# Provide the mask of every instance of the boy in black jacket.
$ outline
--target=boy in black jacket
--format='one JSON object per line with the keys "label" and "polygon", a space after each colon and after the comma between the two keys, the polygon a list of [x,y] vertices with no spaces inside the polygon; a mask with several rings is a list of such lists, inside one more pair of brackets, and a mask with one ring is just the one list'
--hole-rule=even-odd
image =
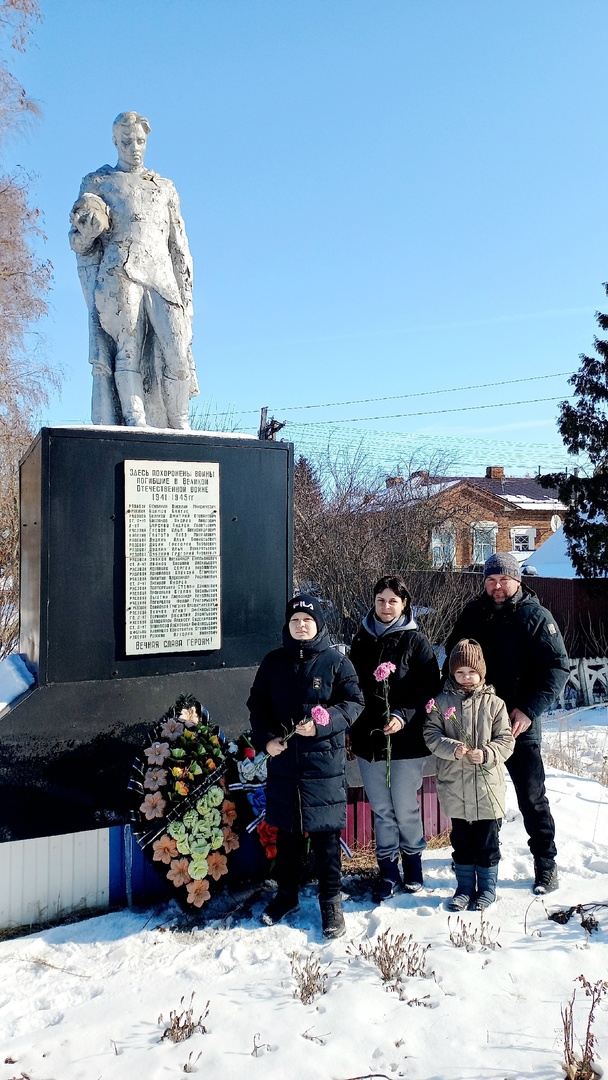
{"label": "boy in black jacket", "polygon": [[278,828],[276,868],[278,891],[265,910],[261,919],[271,925],[298,907],[301,842],[303,832],[309,834],[316,862],[323,933],[326,938],[339,937],[345,930],[341,899],[340,831],[346,824],[345,732],[362,710],[363,700],[351,662],[331,645],[321,605],[315,597],[299,593],[287,605],[282,647],[267,654],[257,671],[247,704],[250,711],[254,747],[269,754],[266,815],[267,823]]}

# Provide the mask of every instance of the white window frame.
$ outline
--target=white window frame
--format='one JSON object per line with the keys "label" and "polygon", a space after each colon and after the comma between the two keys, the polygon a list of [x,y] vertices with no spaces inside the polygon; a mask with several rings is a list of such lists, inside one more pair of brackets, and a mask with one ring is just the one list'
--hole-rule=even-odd
{"label": "white window frame", "polygon": [[[512,551],[521,553],[525,551],[531,552],[535,550],[537,529],[533,527],[522,526],[518,528],[516,527],[510,529],[511,543]],[[516,547],[516,537],[527,533],[527,548]]]}
{"label": "white window frame", "polygon": [[432,530],[431,547],[432,564],[434,569],[440,569],[448,567],[454,567],[456,560],[456,529],[452,526],[446,526]]}
{"label": "white window frame", "polygon": [[[498,529],[498,524],[493,521],[487,521],[481,520],[472,523],[470,527],[472,538],[472,560],[473,564],[484,563],[491,555],[496,553],[496,540]],[[489,538],[479,551],[477,533],[485,532]],[[485,555],[483,552],[485,546],[489,546],[492,548]]]}

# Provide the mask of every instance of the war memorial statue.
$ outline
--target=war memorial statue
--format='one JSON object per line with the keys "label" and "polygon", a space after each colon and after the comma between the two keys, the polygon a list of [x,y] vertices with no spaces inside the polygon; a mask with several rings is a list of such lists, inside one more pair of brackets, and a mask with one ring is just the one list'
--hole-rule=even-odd
{"label": "war memorial statue", "polygon": [[93,368],[92,423],[189,430],[189,398],[199,393],[192,352],[192,262],[177,193],[171,181],[144,167],[144,157],[150,126],[146,118],[134,112],[122,112],[113,123],[113,141],[119,157],[116,166],[105,165],[84,177],[78,198],[71,211],[69,241],[77,256],[78,272],[89,313],[90,362]]}

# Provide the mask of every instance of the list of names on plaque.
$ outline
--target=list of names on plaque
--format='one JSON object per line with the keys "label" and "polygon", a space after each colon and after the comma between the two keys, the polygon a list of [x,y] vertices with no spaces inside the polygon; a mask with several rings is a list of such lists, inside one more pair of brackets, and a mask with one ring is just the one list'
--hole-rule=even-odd
{"label": "list of names on plaque", "polygon": [[221,648],[220,586],[219,463],[168,462],[127,459],[125,467],[126,649],[127,656],[217,649]]}

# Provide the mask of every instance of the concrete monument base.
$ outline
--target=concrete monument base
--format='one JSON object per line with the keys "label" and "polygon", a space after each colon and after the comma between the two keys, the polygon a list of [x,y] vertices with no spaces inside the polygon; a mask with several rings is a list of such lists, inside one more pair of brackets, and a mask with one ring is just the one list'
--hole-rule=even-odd
{"label": "concrete monument base", "polygon": [[[22,557],[20,651],[38,680],[32,689],[0,715],[0,841],[61,834],[121,823],[127,812],[126,788],[130,764],[149,727],[184,693],[196,696],[228,735],[237,735],[247,724],[246,701],[255,669],[266,652],[279,645],[285,604],[292,587],[292,446],[233,436],[134,428],[43,428],[21,464]],[[149,473],[139,486],[142,494],[129,495],[127,474]],[[202,502],[200,477],[214,476],[215,493]],[[215,647],[188,649],[184,642],[212,640]],[[135,533],[130,515],[141,515]],[[216,511],[220,525],[212,531]]]}

